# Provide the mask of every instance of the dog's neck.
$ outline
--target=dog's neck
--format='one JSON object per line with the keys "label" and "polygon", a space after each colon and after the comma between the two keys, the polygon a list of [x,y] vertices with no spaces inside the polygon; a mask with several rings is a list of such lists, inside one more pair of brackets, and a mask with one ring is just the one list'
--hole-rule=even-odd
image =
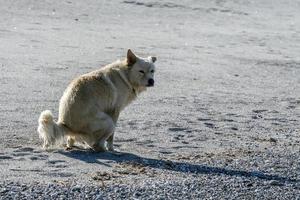
{"label": "dog's neck", "polygon": [[127,86],[133,93],[136,98],[137,96],[140,92],[139,89],[134,87],[129,81],[128,76],[125,71],[119,68],[115,68],[116,71],[121,78]]}

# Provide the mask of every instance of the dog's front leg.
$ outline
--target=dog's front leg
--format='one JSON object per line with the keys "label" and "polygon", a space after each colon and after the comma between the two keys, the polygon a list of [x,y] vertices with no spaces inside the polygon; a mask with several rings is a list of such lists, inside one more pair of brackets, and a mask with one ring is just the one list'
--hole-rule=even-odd
{"label": "dog's front leg", "polygon": [[[107,147],[108,151],[114,151],[113,141],[114,139],[114,131],[109,138],[107,140]],[[119,116],[119,112],[118,112],[115,110],[109,114],[111,115],[113,122],[115,123],[115,127]]]}
{"label": "dog's front leg", "polygon": [[112,134],[107,140],[107,147],[108,151],[114,151],[113,142],[114,137],[114,133],[112,133]]}

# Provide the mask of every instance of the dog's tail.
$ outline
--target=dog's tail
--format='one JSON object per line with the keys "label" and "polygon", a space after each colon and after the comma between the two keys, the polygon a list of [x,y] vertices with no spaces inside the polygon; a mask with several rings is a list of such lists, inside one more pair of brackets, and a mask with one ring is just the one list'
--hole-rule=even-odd
{"label": "dog's tail", "polygon": [[52,111],[46,110],[41,113],[38,121],[39,123],[38,129],[37,130],[39,134],[39,137],[44,140],[43,148],[46,149],[59,144],[62,144],[64,137],[68,131],[68,128],[63,125],[63,124],[55,122],[53,119],[53,116],[51,112]]}

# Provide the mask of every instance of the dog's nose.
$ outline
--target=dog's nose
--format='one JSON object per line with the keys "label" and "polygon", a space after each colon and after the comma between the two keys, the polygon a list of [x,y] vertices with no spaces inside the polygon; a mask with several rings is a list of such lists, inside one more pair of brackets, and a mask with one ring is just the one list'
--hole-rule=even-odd
{"label": "dog's nose", "polygon": [[154,86],[154,78],[153,80],[152,78],[148,80],[148,86]]}

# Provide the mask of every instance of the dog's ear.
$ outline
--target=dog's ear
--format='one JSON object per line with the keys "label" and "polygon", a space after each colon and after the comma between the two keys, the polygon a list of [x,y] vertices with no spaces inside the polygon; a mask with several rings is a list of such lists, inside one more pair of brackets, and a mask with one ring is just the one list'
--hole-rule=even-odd
{"label": "dog's ear", "polygon": [[137,58],[135,54],[129,49],[128,48],[127,55],[127,62],[129,66],[134,65],[137,60]]}
{"label": "dog's ear", "polygon": [[157,57],[151,56],[148,57],[149,61],[152,61],[150,62],[155,63],[157,59]]}

